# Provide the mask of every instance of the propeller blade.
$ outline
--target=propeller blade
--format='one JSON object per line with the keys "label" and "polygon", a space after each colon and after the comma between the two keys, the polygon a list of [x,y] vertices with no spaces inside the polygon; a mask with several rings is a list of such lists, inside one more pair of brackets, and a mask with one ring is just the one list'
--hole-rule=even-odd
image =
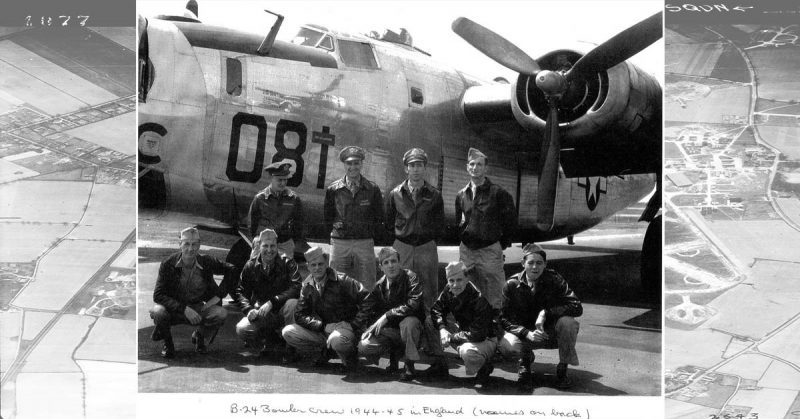
{"label": "propeller blade", "polygon": [[487,56],[505,67],[525,75],[534,76],[540,69],[536,61],[515,45],[496,33],[464,17],[460,17],[452,23],[452,30],[470,44]]}
{"label": "propeller blade", "polygon": [[644,49],[662,37],[662,12],[658,12],[626,29],[592,50],[578,60],[566,75],[568,81],[576,80],[584,77],[589,74],[606,70],[628,59]]}
{"label": "propeller blade", "polygon": [[547,231],[552,229],[554,222],[554,209],[557,189],[558,173],[560,162],[560,143],[558,115],[558,107],[555,99],[551,97],[549,111],[546,123],[545,139],[542,145],[542,168],[538,185],[537,208],[537,226],[540,230]]}

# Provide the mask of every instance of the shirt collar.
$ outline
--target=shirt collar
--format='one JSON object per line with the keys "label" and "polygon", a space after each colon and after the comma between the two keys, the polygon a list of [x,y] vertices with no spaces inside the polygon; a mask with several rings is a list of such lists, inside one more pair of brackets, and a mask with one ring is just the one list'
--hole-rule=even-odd
{"label": "shirt collar", "polygon": [[389,289],[390,285],[397,283],[399,283],[403,278],[406,273],[404,269],[401,268],[399,273],[394,279],[390,281],[389,277],[385,274],[383,275],[383,279],[387,289]]}
{"label": "shirt collar", "polygon": [[[182,257],[179,257],[176,263],[175,262],[175,267],[179,268],[183,268],[184,266],[183,262]],[[199,258],[196,257],[194,267],[202,270],[203,269],[202,265],[199,264]]]}
{"label": "shirt collar", "polygon": [[[360,175],[356,181],[355,179],[355,184],[360,187],[363,179],[363,175]],[[347,175],[345,175],[344,180],[345,185],[346,187],[351,180]]]}
{"label": "shirt collar", "polygon": [[326,270],[326,274],[322,281],[318,283],[313,277],[312,275],[311,280],[311,282],[314,287],[318,289],[322,288],[323,290],[326,285],[328,281],[328,273]]}
{"label": "shirt collar", "polygon": [[285,189],[279,193],[272,190],[271,185],[268,185],[264,190],[265,193],[268,198],[271,195],[277,197],[287,194],[287,190]]}
{"label": "shirt collar", "polygon": [[277,259],[278,255],[276,255],[276,256],[273,260],[265,262],[262,259],[262,257],[260,253],[256,258],[256,263],[261,266],[267,265],[274,266],[275,259]]}
{"label": "shirt collar", "polygon": [[484,176],[483,181],[480,185],[476,185],[473,181],[471,178],[469,184],[470,189],[475,190],[479,187],[487,184],[488,180],[488,178]]}
{"label": "shirt collar", "polygon": [[[520,279],[521,279],[520,283],[526,285],[531,288],[531,281],[527,278],[527,275],[525,271],[523,271],[520,275]],[[542,279],[545,274],[545,272],[543,272],[538,278],[533,281],[532,282],[536,286]]]}
{"label": "shirt collar", "polygon": [[[403,187],[410,193],[411,193],[411,187],[410,183],[408,179],[406,179],[403,183]],[[416,189],[423,190],[427,187],[428,184],[426,180],[425,182],[423,179],[422,185]]]}

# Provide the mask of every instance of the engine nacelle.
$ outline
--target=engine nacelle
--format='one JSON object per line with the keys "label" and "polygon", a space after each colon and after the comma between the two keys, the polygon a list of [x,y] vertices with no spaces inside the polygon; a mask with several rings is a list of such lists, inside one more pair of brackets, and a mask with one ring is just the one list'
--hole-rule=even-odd
{"label": "engine nacelle", "polygon": [[[625,133],[629,136],[636,136],[640,132],[645,133],[650,138],[655,128],[660,131],[661,98],[662,93],[658,82],[651,76],[632,64],[624,62],[585,80],[581,81],[570,87],[562,99],[559,117],[562,139],[564,147],[577,146],[584,140],[596,140],[598,136],[605,136],[605,132]],[[548,109],[548,105],[543,92],[536,86],[534,78],[521,74],[512,87],[511,109],[515,118],[525,129],[544,134]],[[542,69],[554,71],[559,70],[576,62],[582,55],[577,52],[569,50],[558,50],[547,54],[536,60]]]}

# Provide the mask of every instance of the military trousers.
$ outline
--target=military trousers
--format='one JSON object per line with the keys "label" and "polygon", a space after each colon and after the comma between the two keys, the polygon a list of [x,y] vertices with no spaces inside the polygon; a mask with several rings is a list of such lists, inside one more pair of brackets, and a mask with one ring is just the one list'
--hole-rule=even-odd
{"label": "military trousers", "polygon": [[288,345],[292,346],[301,352],[315,352],[325,348],[329,348],[336,352],[343,361],[356,350],[356,340],[352,326],[349,322],[343,321],[336,323],[331,323],[326,325],[323,331],[313,331],[305,328],[297,324],[291,324],[284,327],[282,331],[282,335]]}
{"label": "military trousers", "polygon": [[279,310],[272,310],[265,317],[257,317],[252,323],[246,315],[236,324],[236,332],[237,336],[255,348],[260,340],[263,339],[267,331],[272,330],[278,330],[279,332],[287,325],[294,324],[294,313],[298,300],[296,299],[288,299],[285,303]]}
{"label": "military trousers", "polygon": [[568,316],[562,316],[556,322],[553,329],[544,331],[548,334],[548,339],[542,342],[533,342],[527,339],[522,339],[511,333],[506,332],[499,343],[499,350],[502,355],[507,358],[521,358],[535,349],[559,349],[559,362],[576,366],[579,365],[579,360],[575,349],[579,327],[579,322],[572,317]]}
{"label": "military trousers", "polygon": [[358,347],[359,354],[363,355],[368,358],[378,356],[386,350],[404,349],[405,359],[412,361],[416,361],[420,359],[418,348],[422,332],[422,322],[416,317],[410,316],[403,319],[399,324],[399,328],[389,327],[383,327],[378,335],[372,335],[367,339],[363,339],[359,342]]}
{"label": "military trousers", "polygon": [[376,282],[376,274],[377,270],[373,239],[343,239],[331,238],[331,267],[340,272],[343,272],[360,282],[368,291],[372,291]]}
{"label": "military trousers", "polygon": [[474,250],[461,243],[459,248],[460,260],[468,266],[473,266],[476,271],[473,283],[487,300],[493,308],[499,310],[502,306],[502,290],[506,281],[504,270],[503,253],[500,242],[496,242],[488,246]]}
{"label": "military trousers", "polygon": [[400,263],[403,268],[408,269],[416,274],[423,288],[423,299],[425,306],[427,312],[432,307],[439,294],[438,262],[438,254],[436,242],[433,240],[417,246],[413,246],[405,243],[399,240],[395,240],[393,246],[398,252],[400,256]]}

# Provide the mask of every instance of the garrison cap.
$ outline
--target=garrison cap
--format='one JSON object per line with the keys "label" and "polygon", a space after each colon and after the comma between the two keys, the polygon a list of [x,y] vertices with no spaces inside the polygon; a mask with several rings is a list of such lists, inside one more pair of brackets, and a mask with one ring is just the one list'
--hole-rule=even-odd
{"label": "garrison cap", "polygon": [[365,151],[363,148],[355,146],[347,146],[340,152],[339,157],[340,161],[345,162],[354,159],[358,159],[363,161],[365,157]]}
{"label": "garrison cap", "polygon": [[421,161],[427,165],[428,157],[424,150],[420,148],[413,148],[404,153],[403,159],[404,165],[408,165],[409,163],[417,161]]}
{"label": "garrison cap", "polygon": [[488,163],[488,157],[483,153],[479,150],[474,148],[470,148],[468,152],[467,160],[468,162],[481,157]]}
{"label": "garrison cap", "polygon": [[190,227],[183,229],[180,233],[180,239],[181,241],[185,240],[194,239],[200,240],[200,235],[198,229],[194,227]]}
{"label": "garrison cap", "polygon": [[265,170],[268,173],[273,176],[289,176],[291,167],[291,163],[287,160],[281,160],[283,161],[273,163],[267,166]]}
{"label": "garrison cap", "polygon": [[530,243],[523,246],[522,257],[523,262],[527,256],[533,254],[539,254],[546,261],[546,253],[538,244]]}
{"label": "garrison cap", "polygon": [[450,262],[446,267],[446,278],[450,278],[462,273],[465,274],[468,270],[467,266],[461,260],[456,262]]}
{"label": "garrison cap", "polygon": [[309,248],[304,254],[305,258],[308,263],[320,257],[327,257],[328,256],[321,247],[316,246]]}
{"label": "garrison cap", "polygon": [[381,263],[386,259],[393,255],[397,255],[399,261],[399,252],[395,249],[392,247],[382,247],[377,255],[379,263]]}
{"label": "garrison cap", "polygon": [[266,240],[273,239],[277,240],[278,235],[277,234],[274,230],[270,229],[264,229],[260,234],[258,237],[259,244],[265,241]]}

